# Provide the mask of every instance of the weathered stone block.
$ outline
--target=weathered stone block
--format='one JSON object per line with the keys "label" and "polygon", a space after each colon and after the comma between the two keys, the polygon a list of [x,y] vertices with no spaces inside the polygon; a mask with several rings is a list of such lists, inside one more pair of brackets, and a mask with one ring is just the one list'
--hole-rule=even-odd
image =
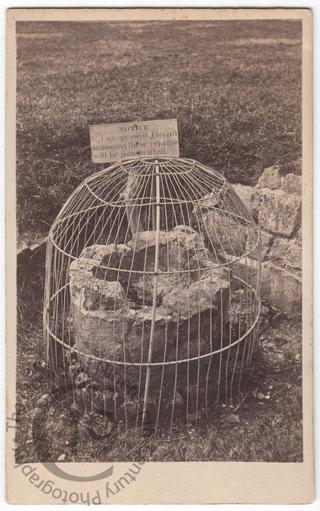
{"label": "weathered stone block", "polygon": [[296,240],[286,240],[282,238],[276,238],[273,243],[272,248],[270,252],[270,258],[275,261],[279,263],[283,266],[295,269],[301,269],[302,263],[302,251],[301,247]]}
{"label": "weathered stone block", "polygon": [[302,180],[301,176],[294,174],[290,173],[281,178],[281,186],[282,190],[288,193],[299,194],[297,195],[301,194],[302,190]]}
{"label": "weathered stone block", "polygon": [[301,280],[297,275],[286,270],[270,262],[266,262],[262,264],[261,293],[261,297],[274,307],[279,309],[290,317],[295,317],[302,314],[302,285]]}
{"label": "weathered stone block", "polygon": [[[210,263],[208,257],[208,252],[200,235],[190,227],[186,226],[177,226],[169,232],[160,231],[159,238],[159,271],[157,287],[159,299],[173,287],[182,282],[186,285],[188,279],[194,279],[199,278],[196,270],[207,267]],[[157,241],[156,236],[156,231],[136,232],[128,244],[130,250],[129,255],[130,261],[124,261],[121,265],[133,270],[131,274],[129,286],[133,292],[136,300],[143,304],[152,304],[155,279],[154,278],[155,249]],[[185,269],[190,270],[190,274],[184,273]]]}
{"label": "weathered stone block", "polygon": [[216,209],[208,212],[202,216],[203,229],[205,238],[210,249],[214,252],[221,252],[225,254],[229,254],[235,256],[240,256],[244,254],[248,234],[248,230],[238,221],[231,215],[221,210]]}
{"label": "weathered stone block", "polygon": [[232,185],[233,188],[236,193],[250,212],[251,212],[252,208],[252,199],[254,191],[253,187],[238,183]]}
{"label": "weathered stone block", "polygon": [[253,192],[251,200],[251,212],[252,216],[257,223],[260,209],[263,199],[265,192],[266,194],[266,189],[262,189],[256,188],[252,190],[254,191]]}
{"label": "weathered stone block", "polygon": [[221,300],[225,301],[229,287],[229,280],[227,270],[221,272],[220,268],[207,271],[205,275],[187,287],[182,285],[176,287],[170,290],[163,298],[161,310],[169,312],[173,319],[177,320],[181,319],[186,320],[190,317],[198,314],[209,309],[213,309],[218,312],[221,305]]}
{"label": "weathered stone block", "polygon": [[270,232],[288,237],[290,237],[297,226],[300,219],[301,205],[301,198],[296,195],[289,195],[280,190],[272,190],[262,189],[259,194],[261,201],[259,208],[258,220],[261,227]]}
{"label": "weathered stone block", "polygon": [[275,165],[265,169],[261,175],[258,181],[257,188],[265,188],[276,189],[280,188],[281,184],[280,167],[277,165]]}

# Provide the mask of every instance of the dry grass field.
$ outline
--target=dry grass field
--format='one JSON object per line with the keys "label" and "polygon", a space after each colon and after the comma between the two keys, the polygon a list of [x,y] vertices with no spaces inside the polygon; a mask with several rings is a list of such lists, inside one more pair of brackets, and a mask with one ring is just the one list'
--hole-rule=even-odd
{"label": "dry grass field", "polygon": [[[17,23],[17,171],[18,231],[24,237],[46,235],[54,218],[70,194],[84,178],[104,167],[91,163],[88,124],[178,118],[181,155],[213,166],[232,182],[255,183],[264,167],[280,163],[282,173],[295,172],[293,163],[301,154],[301,26],[295,22],[233,21],[229,22],[125,23]],[[289,360],[285,370],[265,368],[257,356],[253,367],[244,401],[235,404],[239,423],[230,423],[226,418],[234,409],[221,408],[215,419],[201,431],[177,425],[173,431],[163,433],[156,440],[114,431],[103,441],[89,437],[84,425],[76,450],[66,438],[69,425],[67,401],[57,403],[48,419],[52,461],[65,454],[65,460],[123,460],[182,461],[186,460],[249,461],[302,461],[301,361]],[[49,389],[45,371],[37,362],[43,358],[42,330],[43,253],[18,274],[18,408],[17,461],[35,460],[31,431],[31,417],[38,398]],[[274,311],[269,311],[263,332],[266,336],[272,327],[282,335],[293,327]],[[300,339],[299,327],[294,327],[293,335]]]}
{"label": "dry grass field", "polygon": [[298,22],[231,21],[227,22],[127,23],[95,23],[90,26],[77,23],[18,23],[17,116],[17,136],[18,218],[20,230],[45,233],[67,197],[84,178],[103,167],[91,163],[88,124],[169,118],[178,118],[181,155],[213,166],[233,182],[253,183],[266,166],[279,163],[283,172],[289,171],[291,163],[301,155],[301,30]]}

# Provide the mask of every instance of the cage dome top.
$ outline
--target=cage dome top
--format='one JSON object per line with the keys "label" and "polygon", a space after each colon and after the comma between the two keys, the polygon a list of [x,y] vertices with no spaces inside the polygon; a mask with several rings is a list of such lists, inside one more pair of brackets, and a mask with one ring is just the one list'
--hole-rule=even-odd
{"label": "cage dome top", "polygon": [[[81,251],[89,242],[100,243],[124,242],[137,231],[156,231],[155,209],[158,205],[160,209],[159,231],[168,231],[178,225],[187,225],[202,233],[218,261],[218,253],[226,255],[228,260],[244,256],[258,246],[258,231],[250,213],[234,191],[232,187],[220,173],[194,160],[181,158],[159,157],[144,157],[136,159],[121,161],[87,178],[73,193],[62,209],[51,229],[50,236],[57,247],[64,245],[63,249],[71,256],[78,257]],[[77,242],[67,240],[72,231],[72,238],[78,238]],[[88,239],[84,242],[86,235]]]}

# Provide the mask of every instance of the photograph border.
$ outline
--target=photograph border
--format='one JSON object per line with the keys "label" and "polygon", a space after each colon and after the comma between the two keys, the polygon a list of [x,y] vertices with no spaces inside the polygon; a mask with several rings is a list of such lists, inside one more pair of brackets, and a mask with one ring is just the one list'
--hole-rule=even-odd
{"label": "photograph border", "polygon": [[[6,378],[7,400],[6,407],[7,418],[13,418],[15,411],[16,346],[16,173],[15,169],[16,151],[16,42],[15,25],[16,21],[83,21],[198,20],[297,19],[303,21],[303,41],[302,134],[303,144],[302,159],[303,163],[302,182],[302,252],[303,268],[302,272],[303,294],[302,314],[303,320],[303,437],[304,461],[300,463],[247,462],[174,462],[144,463],[141,472],[129,489],[110,494],[109,499],[104,493],[102,503],[139,504],[153,503],[172,504],[229,503],[290,504],[311,503],[314,498],[312,356],[312,148],[312,11],[306,8],[282,9],[278,8],[260,9],[199,9],[187,8],[175,9],[151,8],[91,9],[63,8],[59,9],[8,9],[7,15],[6,122],[6,293],[7,297],[6,312],[6,341],[7,357]],[[51,497],[36,489],[14,460],[14,428],[7,427],[7,500],[11,503],[28,504],[32,503],[41,504],[55,503]],[[105,470],[108,463],[68,463],[71,470],[82,476]],[[41,478],[53,481],[52,477],[45,466],[39,463],[30,463]],[[68,482],[69,491],[78,492],[83,491],[83,482]],[[114,471],[118,480],[128,463],[114,463]],[[107,483],[96,481],[93,486],[102,490]],[[59,481],[62,487],[66,481]]]}

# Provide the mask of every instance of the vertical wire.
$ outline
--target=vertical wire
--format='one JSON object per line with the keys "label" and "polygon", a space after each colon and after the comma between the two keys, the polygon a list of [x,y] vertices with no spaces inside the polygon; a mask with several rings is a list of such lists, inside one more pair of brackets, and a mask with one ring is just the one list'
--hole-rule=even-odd
{"label": "vertical wire", "polygon": [[[198,359],[197,371],[196,398],[196,424],[198,420],[199,392],[200,376],[200,359]],[[189,378],[190,378],[189,367],[190,362],[188,360],[187,365],[187,385],[188,389],[187,396],[187,408],[186,413],[188,422],[189,400],[189,387],[190,383]],[[179,177],[185,181],[186,181],[186,197],[189,197],[190,201],[194,204],[189,191],[190,185],[190,177],[188,174],[189,182],[187,182],[185,176],[183,175]],[[188,351],[187,358],[191,357],[190,356],[190,337],[191,319],[189,313],[188,318],[188,342],[187,349]],[[199,308],[198,327],[198,358],[200,354],[200,339],[201,319],[200,310]],[[195,254],[198,265],[199,271],[199,277],[200,275],[200,263],[198,257],[197,251],[195,251]],[[191,225],[189,209],[187,208],[189,221],[189,225]],[[210,343],[211,345],[212,337],[212,333],[211,330],[209,335],[211,340]],[[190,290],[189,292],[189,311],[190,309]],[[210,315],[210,323],[211,321],[211,313]],[[189,266],[190,268],[190,261]],[[189,255],[188,258],[189,261]]]}
{"label": "vertical wire", "polygon": [[[180,197],[185,197],[183,193],[186,193],[190,200],[192,205],[192,200],[189,189],[189,186],[185,186],[185,190],[182,190],[182,184],[176,176],[176,173],[173,173],[173,180],[175,180],[177,188],[181,193]],[[200,372],[200,359],[198,358],[197,372],[197,382],[196,387],[197,391],[196,396],[196,424],[198,419],[199,390]],[[190,306],[190,287],[189,289],[189,298],[188,331],[188,344],[187,348],[188,352],[188,359],[190,355],[190,332],[189,328],[191,327]],[[200,349],[201,345],[200,340],[200,333],[201,323],[200,306],[199,304],[198,321],[198,357],[200,357]],[[198,265],[198,272],[199,278],[201,273],[201,267],[198,255],[197,250],[195,250],[195,258]],[[182,204],[180,200],[179,207],[180,205],[181,215],[184,223],[186,223],[182,207]],[[188,224],[190,227],[191,221],[188,206],[186,207],[188,214]],[[190,276],[190,257],[187,251],[187,256],[189,268],[189,278]],[[179,178],[181,179],[185,179],[185,177],[181,171]],[[176,388],[176,378],[175,380],[175,390]],[[176,389],[174,392],[174,397],[175,395]],[[188,181],[186,184],[189,185]],[[189,360],[188,363],[189,366]]]}
{"label": "vertical wire", "polygon": [[[89,238],[86,233],[88,224],[92,217],[96,218],[96,214],[97,210],[95,209],[94,211],[87,220],[84,225],[85,233],[85,245],[88,246],[88,240],[95,242],[99,239],[104,231],[105,227],[110,220],[113,212],[112,210],[104,221],[100,222],[100,220],[94,222],[94,228]],[[116,216],[114,218],[112,228],[110,229],[109,238],[112,232],[116,222],[116,219],[120,217],[121,209],[119,206]],[[125,213],[124,211],[120,224],[118,221],[118,228],[117,237],[119,234],[119,232]],[[116,390],[115,373],[114,376],[114,395],[116,395]],[[99,223],[102,223],[102,227],[99,234],[97,234]],[[100,333],[99,338],[99,350],[101,354],[101,343],[100,339],[101,333]],[[116,417],[116,400],[114,400],[114,412]],[[91,407],[93,407],[93,393],[91,399]],[[112,188],[109,188],[109,194],[113,193],[112,192]],[[100,306],[101,304],[101,297],[100,295]],[[105,387],[105,378],[104,380],[104,389]],[[99,218],[103,219],[103,215]],[[79,234],[77,238],[79,241]],[[90,290],[90,296],[92,291]],[[99,327],[99,332],[101,331]],[[88,262],[86,266],[88,266]],[[94,279],[96,278],[94,275]],[[120,182],[121,184],[121,177]],[[118,180],[119,183],[119,177]]]}
{"label": "vertical wire", "polygon": [[[243,291],[243,284],[239,288],[240,299],[238,317],[238,333],[239,339],[241,336],[241,327],[243,319],[242,306],[242,295],[244,290],[245,298],[245,312],[248,308],[248,286],[249,280],[248,267],[247,256],[245,256],[245,280],[246,284]],[[240,206],[234,200],[234,193],[230,188],[230,191],[225,197],[226,202],[228,209],[232,211]],[[242,346],[243,352],[241,360],[239,379],[238,390],[238,395],[240,391],[241,380],[243,367],[243,356],[245,351],[247,347],[248,340],[249,335],[246,335],[242,342]],[[232,403],[233,384],[234,376],[238,359],[240,344],[238,344],[236,350],[235,358],[230,384],[230,400]],[[243,224],[239,222],[239,230],[242,229],[242,239],[245,238],[245,242],[247,242],[245,235],[247,234],[248,228],[243,226]],[[248,312],[246,312],[246,317],[245,321],[246,327],[246,331],[248,331],[251,325],[248,320]],[[240,263],[241,262],[238,262],[237,265],[239,273]],[[251,302],[250,307],[251,309]]]}
{"label": "vertical wire", "polygon": [[[258,244],[257,259],[255,263],[257,267],[256,270],[256,281],[253,285],[255,286],[257,295],[253,295],[255,318],[259,313],[261,299],[260,292],[261,270],[261,234],[259,229],[258,234]],[[259,324],[259,322],[252,333],[252,345],[250,351],[249,363],[251,363],[253,353],[257,339]]]}
{"label": "vertical wire", "polygon": [[[155,275],[154,282],[153,300],[152,313],[152,319],[149,343],[148,358],[148,364],[152,363],[152,358],[154,337],[156,316],[157,300],[158,273],[159,265],[159,244],[160,222],[160,188],[159,167],[156,159],[155,166],[156,194],[156,242],[155,251],[154,274]],[[146,415],[147,411],[149,395],[149,389],[151,373],[151,367],[149,364],[147,367],[146,376],[144,397],[143,410],[142,420],[142,424],[145,424]]]}
{"label": "vertical wire", "polygon": [[[142,379],[142,364],[144,360],[144,349],[145,327],[145,321],[142,321],[141,334],[141,340],[140,361],[138,383],[138,395],[137,400],[139,409],[136,415],[136,431],[141,419],[141,425],[143,428],[142,417],[140,419],[140,406]],[[147,260],[149,242],[150,234],[148,230],[148,233],[145,246],[144,256],[143,267],[143,280],[142,303],[142,307],[145,308],[145,291]],[[147,213],[146,228],[148,229],[149,227],[151,216],[151,203],[147,207]],[[147,202],[149,199],[149,204],[153,199],[151,191],[150,193],[150,198],[147,197]],[[153,183],[153,176],[151,176],[151,188],[154,188]],[[140,219],[141,207],[140,209],[139,218],[140,223]]]}
{"label": "vertical wire", "polygon": [[[71,225],[71,237],[68,239],[72,240],[72,252],[75,248],[75,253],[79,258],[80,244],[79,228],[83,223],[85,233],[84,236],[83,245],[86,246],[87,233],[88,227],[88,212],[82,216],[80,224],[78,218],[77,229],[75,227],[76,217],[73,215],[68,221]],[[71,258],[69,254],[65,269],[64,267],[65,277],[64,300],[66,302],[66,291],[69,295],[69,309],[68,314],[70,323],[71,317],[72,300],[71,291],[69,287],[69,271],[71,262]],[[87,195],[85,188],[81,189],[83,193],[82,202],[85,198],[88,205],[95,205],[95,199]],[[75,402],[75,390],[74,377],[70,371],[69,376],[71,386],[72,398],[74,404]],[[79,310],[79,331],[81,328],[81,316]],[[71,363],[72,350],[69,350],[69,363]],[[97,210],[96,207],[93,211],[94,218],[96,218]],[[69,347],[71,347],[71,331],[69,337]],[[86,400],[86,396],[82,394],[82,397],[84,401]],[[66,229],[64,239],[66,239],[67,230]],[[87,410],[87,403],[85,402],[85,410]],[[91,335],[90,337],[90,344],[91,342]],[[64,312],[65,310],[65,304],[64,306]]]}
{"label": "vertical wire", "polygon": [[[249,266],[248,261],[255,261],[252,259],[248,259],[245,255],[245,267],[244,271],[245,275],[244,279],[246,283],[244,286],[245,302],[245,317],[246,332],[251,328],[253,322],[252,315],[252,308],[255,307],[255,298],[248,286],[251,281],[249,277]],[[242,354],[239,373],[238,390],[238,395],[240,395],[243,366],[245,352],[247,349],[247,361],[246,365],[248,366],[248,359],[250,355],[253,333],[251,332],[245,336],[242,342]],[[227,203],[232,212],[235,208],[237,212],[240,205],[241,213],[244,212],[248,217],[248,213],[242,205],[241,200],[240,202],[231,188],[230,192],[226,198]],[[239,321],[239,338],[241,335],[241,325],[243,320],[242,309],[242,291],[243,283],[240,289],[240,306],[238,323]],[[243,233],[242,237],[250,235],[253,236],[256,230],[240,224]],[[237,347],[237,351],[234,363],[234,367],[231,384],[233,383],[233,378],[237,362],[240,346],[238,343]],[[260,245],[258,247],[258,258],[260,258]],[[237,263],[238,269],[240,268],[241,263],[240,261]],[[258,233],[258,246],[261,241]],[[248,298],[248,291],[250,298],[250,304]],[[252,273],[252,268],[250,270]],[[230,397],[232,398],[232,393]]]}
{"label": "vertical wire", "polygon": [[[173,171],[169,174],[170,190],[173,186],[174,195],[181,198],[177,200],[177,205],[180,209],[182,221],[186,224],[182,207],[182,199],[184,196],[179,185],[180,174],[176,175],[176,169],[171,166],[170,162],[167,162],[166,168]],[[170,429],[173,422],[176,398],[177,386],[178,365],[176,362],[175,367],[175,372],[173,392],[173,396],[171,406]],[[175,359],[178,360],[179,352],[179,331],[180,309],[180,302],[178,302],[178,313],[176,331],[176,344]],[[183,279],[180,273],[180,263],[181,259],[180,252],[180,244],[178,241],[178,268],[177,272],[178,282],[178,287],[180,284],[180,279]],[[179,224],[173,198],[171,192],[171,202],[175,226],[178,226]],[[189,362],[187,362],[187,404],[189,401],[189,390],[188,368]],[[187,349],[188,357],[189,359],[189,344],[187,344]],[[190,330],[188,330],[188,343],[190,338]],[[190,268],[189,254],[187,254],[188,261]],[[188,302],[190,309],[190,296]],[[190,322],[188,320],[188,327],[190,326]],[[168,264],[168,266],[168,272],[170,269]],[[176,184],[173,184],[175,180]],[[168,253],[169,251],[169,245],[168,247]],[[189,319],[190,314],[188,314]]]}
{"label": "vertical wire", "polygon": [[[125,429],[127,432],[128,426],[127,403],[127,370],[126,355],[125,332],[125,320],[123,314],[122,319],[122,338],[123,360],[123,391],[124,395],[123,400],[123,404],[125,424]],[[133,248],[130,269],[128,272],[128,276],[127,287],[125,293],[125,299],[127,302],[130,285],[135,254],[135,247]],[[136,203],[131,207],[127,223],[127,227],[124,241],[127,242],[128,234],[130,230],[131,220],[134,214]],[[119,275],[121,271],[121,268],[124,255],[124,249],[122,249],[118,264],[117,277],[119,280]],[[141,182],[139,192],[134,200],[139,199],[139,194],[144,186],[146,190],[148,180],[145,180],[145,175]],[[118,225],[118,229],[115,238],[117,240],[123,220],[127,215],[126,208],[123,213],[121,221]],[[115,356],[114,328],[113,330],[113,356]],[[114,386],[116,389],[116,376],[115,363],[114,366]],[[141,198],[140,202],[139,219],[141,214],[142,205],[143,203]],[[107,266],[110,264],[111,254],[110,254]],[[115,304],[114,306],[114,312],[115,310]]]}
{"label": "vertical wire", "polygon": [[[126,215],[126,211],[122,208],[118,206],[116,215],[114,215],[112,224],[110,228],[109,236],[106,241],[108,242],[115,226],[117,225],[117,232],[114,238],[118,239],[122,223]],[[112,215],[115,211],[112,207],[108,217],[102,222],[102,227],[99,234],[96,235],[100,221],[96,222],[92,233],[88,239],[94,243],[101,238],[106,226],[112,219]],[[117,395],[117,382],[116,363],[113,366],[113,378],[114,400],[114,416],[116,419],[117,413],[117,408],[115,396]],[[113,357],[115,360],[115,351],[114,332],[115,324],[112,320],[112,333]],[[90,288],[89,297],[90,299],[93,289],[95,280],[97,277],[97,272],[100,264],[97,262],[96,270],[93,279],[92,287]],[[108,262],[104,274],[104,281],[106,278],[112,254],[110,252]],[[99,322],[99,345],[100,359],[101,357],[101,341],[100,339],[101,335],[100,320]],[[93,389],[92,387],[91,398],[91,408],[93,408]],[[126,428],[127,426],[126,406],[124,406]],[[101,308],[102,295],[100,293],[100,301],[99,308]],[[124,253],[124,249],[121,250],[121,262]],[[115,313],[115,307],[116,303],[114,299],[113,315]],[[106,380],[104,376],[104,391],[106,390],[105,383],[106,385]],[[121,265],[120,261],[118,272],[118,279]],[[91,345],[92,338],[90,334],[90,347]],[[113,192],[109,190],[109,195]],[[128,233],[129,226],[127,226],[127,231]],[[92,348],[90,348],[90,352],[92,352]],[[88,267],[88,261],[86,267]],[[121,210],[122,212],[122,218],[121,215]],[[88,243],[87,239],[86,246]],[[121,220],[119,220],[121,216]],[[126,391],[124,391],[125,395]]]}
{"label": "vertical wire", "polygon": [[[91,211],[87,211],[87,215],[83,218],[82,227],[78,231],[77,235],[75,238],[75,242],[72,243],[72,251],[76,248],[77,255],[79,251],[80,231],[83,235],[82,246],[82,250],[86,247],[90,246],[89,241],[95,245],[100,238],[100,234],[97,234],[101,220],[104,216],[105,207],[104,207],[97,222],[97,212],[99,208],[95,208]],[[90,403],[92,413],[94,409],[94,386],[90,385],[90,402],[88,404],[87,393],[83,392],[81,396],[84,402],[86,412]],[[102,364],[99,362],[97,367],[93,361],[89,359],[85,368],[91,378],[92,378]],[[95,204],[97,200],[90,192],[88,189],[84,188],[89,198],[88,204]],[[93,346],[92,331],[90,330],[88,338],[89,342],[89,353],[93,354]],[[92,296],[94,286],[95,276],[93,274],[93,280],[86,297],[90,300]],[[101,327],[99,318],[98,325],[98,350],[101,358],[100,326]],[[80,310],[79,313],[79,323],[78,330],[81,331],[81,322],[84,320]],[[90,262],[90,258],[88,258],[84,267],[84,272],[88,272]],[[94,227],[89,236],[88,233],[89,226],[92,220]],[[101,307],[101,294],[100,299],[99,310]],[[80,300],[80,309],[82,306],[82,300]],[[105,386],[105,379],[103,375],[103,381]],[[73,385],[72,387],[72,392],[74,392]],[[89,285],[89,280],[86,284]]]}
{"label": "vertical wire", "polygon": [[[96,222],[91,234],[86,241],[86,246],[89,246],[89,243],[96,243],[102,236],[108,223],[110,224],[114,210],[112,207],[107,217],[105,214],[105,206],[101,218],[103,219],[99,234],[97,234],[98,228],[100,221]],[[121,213],[121,208],[117,207],[117,212],[114,216],[112,225],[110,226],[109,239],[117,222],[118,224],[118,229],[117,233],[119,236],[120,227],[126,212],[122,212],[121,222],[118,221]],[[116,366],[114,363],[113,388],[114,394],[113,404],[115,421],[117,416],[117,402],[116,398],[117,394],[116,377]],[[95,369],[97,371],[100,365],[102,367],[103,379],[103,388],[105,394],[106,386],[106,381],[105,374],[108,373],[108,368],[105,368],[101,362]],[[98,341],[98,345],[100,358],[102,358],[101,347],[101,322],[99,318]],[[94,286],[94,283],[96,279],[99,266],[99,262],[97,262],[96,268],[89,294],[89,300],[91,297]],[[112,334],[113,356],[114,358],[115,354],[114,331],[115,325],[114,321],[112,321]],[[91,397],[91,408],[93,408],[93,402],[94,398],[93,393],[93,388],[92,386]],[[100,293],[100,298],[99,309],[101,309],[101,304],[102,296]],[[106,279],[108,269],[105,269],[104,279]],[[115,299],[114,301],[113,314],[115,314]],[[92,337],[90,334],[90,347],[92,344]],[[110,263],[111,254],[109,256],[109,261]],[[90,348],[90,352],[92,352],[92,348]],[[104,409],[105,407],[105,401],[104,403]],[[86,268],[88,267],[88,262]]]}
{"label": "vertical wire", "polygon": [[[173,396],[171,404],[170,429],[172,426],[173,422],[176,399],[177,385],[178,369],[178,365],[176,361],[175,368],[173,391]],[[180,302],[178,302],[178,312],[176,320],[176,337],[175,342],[176,346],[175,353],[175,360],[177,361],[179,356],[179,333],[180,311]],[[180,279],[182,278],[180,273],[181,257],[180,251],[181,251],[179,240],[178,241],[178,268],[176,273],[178,282],[177,285],[180,286]],[[172,199],[172,206],[175,226],[179,226],[176,210]],[[178,187],[176,189],[173,184],[170,178],[170,189],[172,185],[176,195],[179,196],[179,194],[177,193]],[[167,251],[169,254],[169,241],[167,238]],[[177,181],[178,183],[178,178],[173,174],[170,175]],[[182,211],[181,206],[181,202],[178,201],[178,206],[180,206],[180,214]],[[166,168],[170,168],[170,163],[167,163]],[[170,271],[169,264],[167,270]],[[182,218],[184,218],[183,213],[182,214]],[[175,275],[175,273],[172,274]]]}
{"label": "vertical wire", "polygon": [[[220,304],[221,308],[220,315],[221,328],[220,339],[220,348],[224,347],[223,346],[223,320],[222,315],[223,317],[223,312],[222,308],[223,308],[222,294],[220,291]],[[220,382],[221,372],[222,353],[220,353],[220,370],[218,380],[218,394],[216,395],[219,395]],[[206,194],[207,190],[202,187],[200,183],[197,183],[202,194]],[[197,213],[196,216],[196,220],[198,224],[198,230],[201,234],[202,230],[198,217]],[[207,233],[207,236],[209,236],[205,222],[202,222],[202,225],[205,229]],[[214,245],[213,244],[211,240],[211,247],[212,247],[215,254],[216,254]],[[211,342],[212,340],[212,332],[211,334]],[[199,374],[199,366],[198,368],[198,376]],[[208,387],[208,382],[206,385],[207,389]],[[218,259],[218,256],[216,255],[216,259]],[[215,230],[214,224],[213,226],[214,230]],[[184,175],[182,177],[185,179]],[[189,193],[189,197],[191,197],[190,195]],[[212,358],[211,356],[210,359]],[[198,395],[198,390],[197,393]],[[197,412],[196,415],[197,416]],[[197,421],[197,417],[196,418]]]}
{"label": "vertical wire", "polygon": [[[166,308],[165,334],[164,342],[163,361],[161,368],[160,387],[159,391],[158,404],[155,427],[155,431],[156,433],[159,424],[160,412],[161,408],[163,387],[164,381],[165,365],[167,352],[168,334],[168,305]],[[169,248],[167,243],[166,258],[166,263],[165,270],[167,273],[167,278],[169,282],[169,275],[168,273],[170,269]],[[164,202],[165,231],[167,234],[169,230],[168,222],[167,205],[165,198]],[[164,183],[166,183],[166,174],[161,174],[161,187],[163,191],[163,196],[165,197],[165,188]]]}
{"label": "vertical wire", "polygon": [[[148,175],[141,174],[142,178],[141,179],[142,183],[140,186],[140,188],[135,190],[136,195],[133,199],[135,201],[129,210],[129,214],[127,230],[125,240],[127,240],[128,233],[131,229],[130,227],[132,218],[134,215],[136,207],[139,207],[138,218],[138,225],[139,225],[141,216],[142,208],[144,204],[143,200],[146,196],[148,188]],[[126,349],[126,342],[124,334],[124,327],[123,329],[122,344],[123,348],[124,358],[124,400],[125,422],[126,432],[128,427],[127,406],[127,372]],[[135,244],[132,251],[131,263],[130,264],[130,269],[128,269],[128,278],[127,283],[126,294],[125,298],[128,299],[128,294],[130,289],[130,285],[133,273],[134,272],[133,267],[135,259],[136,248],[136,244]],[[139,416],[139,405],[137,402],[136,421]],[[143,342],[144,338],[142,335],[142,344],[140,349],[141,349],[143,353]],[[119,263],[119,268],[121,268],[122,260],[122,256]],[[147,200],[151,201],[151,193],[150,196]],[[146,248],[146,252],[148,245],[148,241],[147,239]],[[140,198],[140,207],[138,206],[139,202]],[[123,326],[124,324],[124,316],[123,318]],[[151,181],[151,187],[152,185],[152,178]],[[144,182],[144,188],[142,187]],[[150,205],[149,210],[150,212]]]}
{"label": "vertical wire", "polygon": [[[232,253],[235,255],[234,250],[234,246],[231,242],[229,237],[229,233],[227,234],[225,227],[225,222],[220,221],[221,227],[224,232],[227,242],[229,245]],[[227,400],[228,388],[228,367],[230,355],[230,349],[227,354],[227,357],[225,369],[226,400]],[[221,348],[223,345],[223,333],[222,329],[223,323],[223,313],[222,309],[223,305],[222,299],[222,295],[220,292],[221,298]],[[220,380],[221,376],[221,372],[222,366],[221,367],[222,359],[222,352],[220,355],[219,371],[218,384],[218,391],[217,396],[219,396]],[[229,219],[229,215],[225,215],[225,207],[224,210],[218,210],[224,219]],[[232,342],[231,337],[232,326],[230,323],[229,334],[229,345]],[[221,242],[215,231],[215,237],[218,238],[218,241],[223,251],[225,250],[221,243]],[[236,234],[236,239],[240,249],[240,241],[237,232]],[[231,305],[231,293],[229,290],[229,310]],[[231,209],[229,203],[227,211]],[[214,223],[211,227],[215,230]],[[229,277],[229,284],[231,284],[230,279],[230,274]],[[236,355],[235,364],[237,361],[237,357]],[[225,193],[225,195],[225,201],[227,198]]]}

